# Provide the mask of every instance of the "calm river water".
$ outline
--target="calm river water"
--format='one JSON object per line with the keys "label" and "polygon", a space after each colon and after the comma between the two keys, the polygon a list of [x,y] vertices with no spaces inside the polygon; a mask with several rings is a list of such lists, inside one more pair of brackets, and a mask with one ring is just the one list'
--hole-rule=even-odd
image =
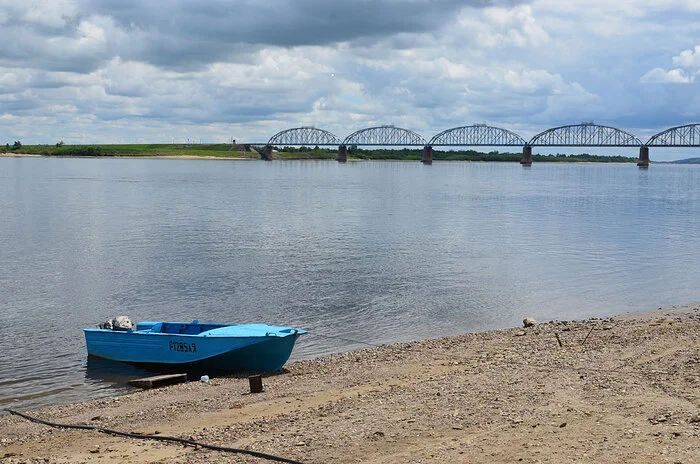
{"label": "calm river water", "polygon": [[377,344],[519,325],[526,315],[541,320],[583,319],[700,300],[700,166],[655,165],[645,171],[633,165],[575,164],[535,164],[529,169],[514,163],[452,163],[382,162],[246,161],[4,158],[0,159],[0,406],[22,409],[99,397],[122,391],[124,379],[141,373],[132,368],[88,365],[82,329],[123,313],[135,320],[202,320],[230,322],[263,322],[301,327],[311,332],[299,340],[292,359],[303,359]]}

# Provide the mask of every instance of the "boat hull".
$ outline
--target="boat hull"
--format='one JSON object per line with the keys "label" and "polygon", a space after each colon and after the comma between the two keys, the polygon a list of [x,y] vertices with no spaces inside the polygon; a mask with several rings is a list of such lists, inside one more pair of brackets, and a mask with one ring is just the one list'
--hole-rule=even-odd
{"label": "boat hull", "polygon": [[[152,333],[148,330],[144,331],[118,331],[106,329],[84,329],[88,355],[111,360],[144,365],[151,367],[159,365],[187,369],[203,369],[228,372],[239,371],[276,371],[281,369],[291,354],[296,340],[304,331],[284,328],[284,333],[277,330],[252,330],[244,331],[249,336],[226,336],[225,332],[220,336],[172,334],[168,333]],[[275,327],[255,324],[254,329],[282,329]],[[227,330],[223,327],[219,332]],[[254,332],[261,332],[258,336]]]}

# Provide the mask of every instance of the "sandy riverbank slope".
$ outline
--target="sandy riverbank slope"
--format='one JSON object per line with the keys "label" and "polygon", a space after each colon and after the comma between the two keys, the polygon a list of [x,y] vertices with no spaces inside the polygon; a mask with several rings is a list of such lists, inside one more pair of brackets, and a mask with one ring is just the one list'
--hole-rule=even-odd
{"label": "sandy riverbank slope", "polygon": [[[309,463],[509,462],[700,463],[700,304],[602,320],[546,323],[527,329],[518,328],[386,346],[290,364],[283,374],[264,377],[266,392],[250,395],[246,377],[213,379],[209,383],[195,382],[104,400],[31,412],[35,415],[56,422],[88,424],[119,430],[183,437],[211,444],[255,450]],[[0,417],[0,462],[7,463],[165,463],[270,462],[265,460],[170,443],[115,437],[92,431],[54,429],[8,415]]]}

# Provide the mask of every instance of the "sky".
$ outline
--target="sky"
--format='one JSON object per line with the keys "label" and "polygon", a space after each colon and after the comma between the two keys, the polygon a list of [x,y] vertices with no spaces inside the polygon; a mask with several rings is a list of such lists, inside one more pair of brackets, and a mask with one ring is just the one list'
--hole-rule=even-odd
{"label": "sky", "polygon": [[[282,129],[314,125],[343,138],[359,129],[387,124],[413,130],[427,139],[448,128],[483,123],[514,131],[527,140],[548,128],[587,121],[622,128],[644,140],[666,128],[700,121],[700,0],[509,0],[336,0],[147,1],[137,0],[0,0],[0,142],[81,144],[86,143],[263,142]],[[656,148],[651,158],[678,158],[675,154]]]}

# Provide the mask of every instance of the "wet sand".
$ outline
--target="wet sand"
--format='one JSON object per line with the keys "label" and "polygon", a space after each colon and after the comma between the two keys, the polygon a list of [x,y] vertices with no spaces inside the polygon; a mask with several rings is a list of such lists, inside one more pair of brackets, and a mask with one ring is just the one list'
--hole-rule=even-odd
{"label": "wet sand", "polygon": [[[384,346],[289,364],[281,373],[264,376],[265,392],[251,395],[246,375],[220,378],[131,393],[120,397],[30,411],[34,415],[53,422],[92,425],[121,431],[179,437],[227,447],[249,449],[308,463],[500,462],[700,463],[700,307],[699,303],[604,319],[542,323],[529,328],[516,328]],[[89,430],[56,429],[14,416],[0,416],[0,463],[178,463],[271,462],[260,458],[174,443],[120,437]]]}

